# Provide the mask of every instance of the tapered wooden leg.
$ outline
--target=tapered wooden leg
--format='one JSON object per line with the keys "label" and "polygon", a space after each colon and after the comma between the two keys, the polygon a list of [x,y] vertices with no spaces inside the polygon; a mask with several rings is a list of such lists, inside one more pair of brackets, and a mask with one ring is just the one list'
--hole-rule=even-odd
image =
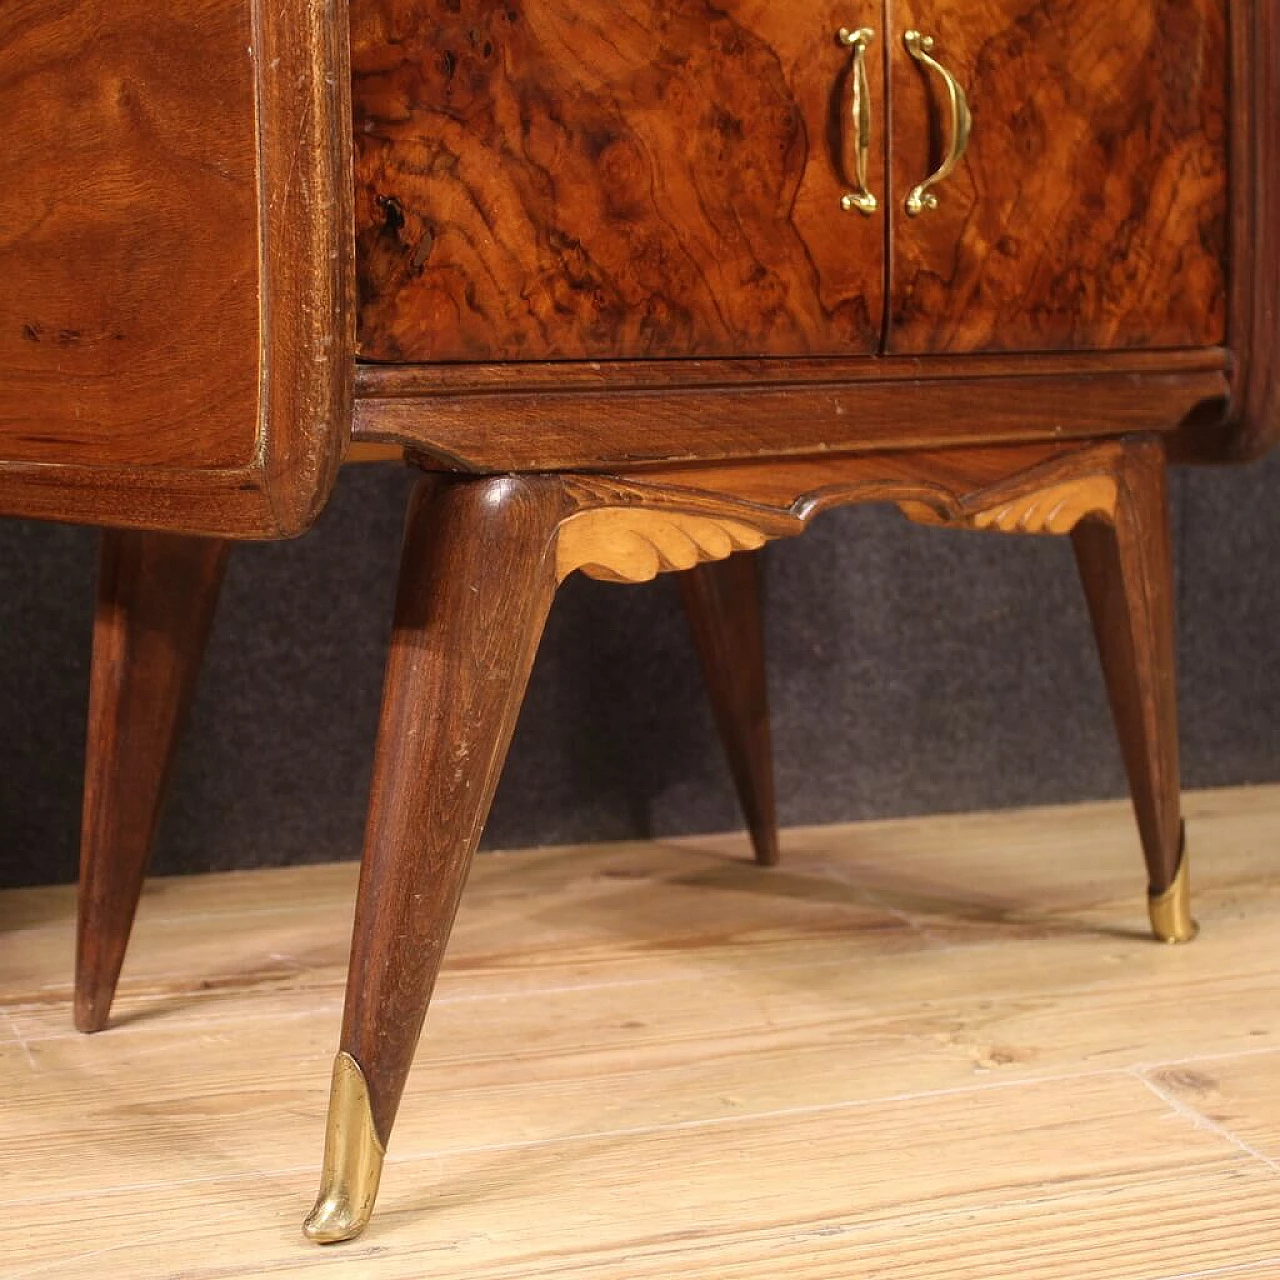
{"label": "tapered wooden leg", "polygon": [[490,804],[544,622],[558,582],[574,570],[618,582],[645,582],[661,572],[687,570],[801,531],[807,519],[835,501],[896,501],[911,519],[1013,532],[1064,533],[1088,522],[1076,540],[1126,748],[1157,903],[1186,869],[1177,852],[1177,778],[1163,452],[1156,442],[1110,440],[1094,444],[880,457],[784,461],[742,475],[724,467],[683,471],[670,486],[654,479],[580,475],[421,480],[411,503],[374,772],[341,1048],[335,1063],[322,1188],[305,1230],[319,1242],[350,1238],[362,1229],[372,1209],[389,1135],[466,874]]}
{"label": "tapered wooden leg", "polygon": [[98,600],[94,628],[82,834],[75,981],[75,1024],[83,1032],[96,1032],[106,1025],[139,898],[176,741],[192,695],[225,568],[228,542],[149,533],[108,531],[103,534]]}
{"label": "tapered wooden leg", "polygon": [[341,1045],[335,1067],[322,1188],[304,1231],[320,1243],[346,1239],[360,1232],[371,1213],[385,1150],[466,876],[492,800],[557,580],[553,536],[566,507],[563,489],[557,479],[532,477],[456,481],[427,478],[419,481],[409,509],[372,784]]}
{"label": "tapered wooden leg", "polygon": [[760,556],[756,553],[740,553],[723,560],[702,564],[676,576],[718,725],[758,863],[771,866],[778,862],[778,839],[770,733],[760,585]]}
{"label": "tapered wooden leg", "polygon": [[1190,916],[1188,870],[1181,820],[1174,645],[1172,565],[1167,508],[1166,465],[1163,450],[1154,441],[1129,448],[1118,472],[1117,498],[1113,521],[1087,520],[1077,525],[1071,536],[1097,639],[1109,697],[1127,771],[1148,872],[1151,922],[1156,936],[1167,942],[1189,941],[1196,931]]}

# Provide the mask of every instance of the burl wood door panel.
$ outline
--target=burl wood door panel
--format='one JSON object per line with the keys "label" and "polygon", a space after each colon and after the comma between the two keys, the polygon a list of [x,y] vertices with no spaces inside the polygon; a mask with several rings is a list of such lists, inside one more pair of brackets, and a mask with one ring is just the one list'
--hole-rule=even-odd
{"label": "burl wood door panel", "polygon": [[864,22],[878,31],[866,63],[876,134],[868,178],[872,191],[883,189],[883,79],[878,10],[824,0],[721,0],[354,0],[352,6],[360,356],[381,362],[833,354],[875,351],[881,343],[885,270],[883,214],[868,217],[840,208],[852,176],[849,105],[851,54],[836,37],[840,26]]}
{"label": "burl wood door panel", "polygon": [[255,537],[298,532],[312,518],[331,486],[351,417],[353,333],[349,107],[345,4],[333,0],[2,0],[0,15],[0,513]]}
{"label": "burl wood door panel", "polygon": [[[1213,0],[893,0],[891,33],[892,268],[888,349],[897,353],[1031,351],[1208,346],[1224,340],[1228,132],[1226,118],[1227,51],[1224,4]],[[911,28],[934,38],[932,55],[967,92],[973,127],[964,158],[951,176],[934,188],[938,207],[911,217],[905,207],[909,191],[940,164],[950,142],[950,116],[944,78],[908,55],[903,36]]]}

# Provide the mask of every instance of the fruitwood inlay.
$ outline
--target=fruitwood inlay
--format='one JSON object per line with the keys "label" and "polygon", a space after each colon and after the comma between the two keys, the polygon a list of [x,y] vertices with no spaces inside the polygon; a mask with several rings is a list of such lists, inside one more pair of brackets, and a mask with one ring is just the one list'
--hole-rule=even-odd
{"label": "fruitwood inlay", "polygon": [[[893,265],[888,348],[899,353],[1017,351],[1194,346],[1221,343],[1225,329],[1227,233],[1227,48],[1225,6],[1218,0],[1178,0],[1163,4],[1082,0],[904,0],[892,10],[892,213]],[[949,139],[944,90],[938,77],[915,66],[902,46],[902,32],[911,26],[935,37],[934,55],[967,91],[973,114],[973,134],[963,164],[936,189],[939,208],[912,219],[903,208],[907,192],[937,166]]]}
{"label": "fruitwood inlay", "polygon": [[929,524],[964,523],[975,529],[1008,533],[1053,534],[1058,535],[1067,533],[1088,516],[1114,517],[1118,498],[1117,480],[1112,475],[1091,475],[1022,493],[1015,498],[975,511],[956,520],[940,516],[936,510],[925,504],[907,502],[899,504],[902,512],[915,522]]}
{"label": "fruitwood inlay", "polygon": [[[568,5],[539,0],[353,0],[352,13],[361,356],[381,361],[772,355],[872,352],[880,345],[884,280],[884,222],[844,212],[848,54],[835,33],[851,21],[849,6],[817,0],[803,9],[737,0],[715,5],[702,0],[578,0]],[[868,62],[873,101],[884,104],[881,60]],[[870,175],[873,189],[883,186],[883,158],[877,150]]]}
{"label": "fruitwood inlay", "polygon": [[686,512],[621,508],[607,508],[582,513],[568,520],[560,529],[557,545],[557,576],[562,579],[578,568],[590,577],[621,582],[648,582],[662,571],[691,569],[699,563],[723,560],[736,551],[757,549],[765,543],[767,534],[761,529],[735,519],[710,517]]}
{"label": "fruitwood inlay", "polygon": [[1091,515],[1113,516],[1117,500],[1117,484],[1112,476],[1091,476],[1079,481],[1055,485],[1010,502],[977,513],[970,519],[974,528],[1011,532],[1061,534],[1069,532],[1084,518]]}
{"label": "fruitwood inlay", "polygon": [[802,532],[817,514],[837,506],[862,502],[894,502],[912,521],[1032,534],[1066,534],[1089,516],[1114,519],[1120,498],[1120,478],[1128,455],[1135,450],[1163,455],[1153,440],[1088,445],[778,460],[767,470],[752,466],[691,468],[620,477],[543,477],[562,488],[566,507],[556,529],[555,563],[558,582],[578,568],[593,577],[622,582],[645,582],[663,572],[684,570]]}

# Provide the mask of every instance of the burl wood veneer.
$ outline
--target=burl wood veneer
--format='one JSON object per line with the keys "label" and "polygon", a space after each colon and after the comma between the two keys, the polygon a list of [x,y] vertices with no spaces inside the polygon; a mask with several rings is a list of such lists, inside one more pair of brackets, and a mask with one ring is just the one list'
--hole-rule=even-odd
{"label": "burl wood veneer", "polygon": [[[973,128],[962,168],[936,189],[937,206],[923,216],[911,217],[903,200],[890,200],[893,252],[887,350],[905,353],[1208,347],[1223,343],[1226,331],[1228,74],[1227,11],[1218,0],[1163,4],[1101,3],[1096,0],[905,0],[888,11],[899,41],[912,28],[930,33],[938,60],[971,88]],[[894,191],[906,193],[920,178],[950,127],[937,73],[919,64],[893,79],[891,164]]]}
{"label": "burl wood veneer", "polygon": [[[489,3],[464,0],[356,0],[352,7],[361,356],[378,361],[509,360],[870,353],[879,349],[884,299],[885,235],[882,221],[832,216],[848,186],[836,103],[851,60],[835,36],[848,8],[828,0],[812,3],[803,22],[789,5],[690,3],[686,0]],[[873,97],[883,103],[883,69],[878,54],[865,65]],[[882,154],[868,177],[882,187]]]}
{"label": "burl wood veneer", "polygon": [[1166,460],[1256,457],[1280,432],[1280,0],[1063,0],[872,0],[868,3],[670,0],[351,0],[179,0],[161,14],[135,0],[12,0],[0,15],[0,110],[14,127],[0,167],[0,332],[0,511],[147,529],[106,539],[95,642],[77,980],[77,1022],[90,1031],[105,1024],[172,752],[226,559],[222,538],[293,534],[315,517],[347,447],[405,458],[423,472],[409,507],[320,1197],[306,1230],[321,1242],[350,1238],[369,1221],[404,1081],[557,585],[578,570],[621,584],[682,570],[683,595],[760,863],[777,856],[755,550],[843,503],[892,502],[911,520],[994,533],[1071,537],[1135,802],[1154,936],[1180,942],[1194,935],[1178,773]]}

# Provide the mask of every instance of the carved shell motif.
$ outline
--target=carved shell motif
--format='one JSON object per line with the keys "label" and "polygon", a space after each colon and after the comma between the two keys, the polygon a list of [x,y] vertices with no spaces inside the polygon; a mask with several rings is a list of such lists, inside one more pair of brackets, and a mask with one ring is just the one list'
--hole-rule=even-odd
{"label": "carved shell motif", "polygon": [[672,510],[632,507],[608,507],[583,512],[567,520],[559,530],[557,546],[557,575],[562,580],[577,568],[592,577],[619,582],[644,582],[661,572],[691,568],[700,562],[724,559],[735,551],[757,549],[767,540],[765,532],[742,521]]}

